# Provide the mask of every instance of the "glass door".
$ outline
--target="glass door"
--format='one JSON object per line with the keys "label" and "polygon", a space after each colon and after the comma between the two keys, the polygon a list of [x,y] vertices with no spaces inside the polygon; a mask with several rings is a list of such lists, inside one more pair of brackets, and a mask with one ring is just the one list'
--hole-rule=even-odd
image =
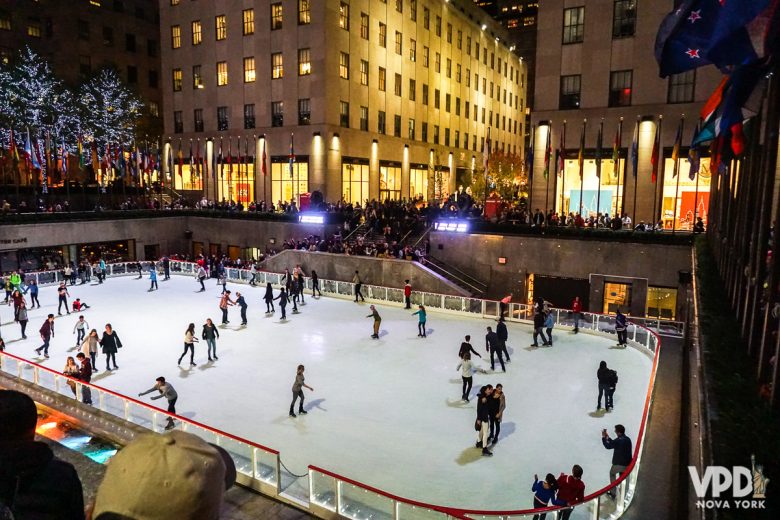
{"label": "glass door", "polygon": [[614,314],[619,307],[626,314],[630,313],[631,304],[631,284],[607,282],[604,283],[604,303],[602,312],[606,314]]}

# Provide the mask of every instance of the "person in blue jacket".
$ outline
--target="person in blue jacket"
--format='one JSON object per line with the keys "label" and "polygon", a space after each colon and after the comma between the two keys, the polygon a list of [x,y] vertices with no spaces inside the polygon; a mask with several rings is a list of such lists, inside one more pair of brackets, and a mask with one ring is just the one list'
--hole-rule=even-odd
{"label": "person in blue jacket", "polygon": [[[531,489],[534,493],[534,501],[533,508],[536,509],[548,507],[556,499],[557,481],[554,475],[549,472],[546,476],[544,481],[539,481],[538,475],[534,475],[534,482]],[[535,514],[532,520],[545,520],[547,513]]]}
{"label": "person in blue jacket", "polygon": [[[610,438],[606,429],[602,429],[602,443],[606,449],[613,450],[612,463],[610,470],[610,482],[617,480],[621,474],[625,472],[633,459],[631,439],[625,435],[625,428],[622,424],[617,424],[614,431],[616,435],[615,439]],[[614,499],[615,497],[614,490],[607,493]]]}
{"label": "person in blue jacket", "polygon": [[157,276],[156,267],[154,263],[152,263],[149,271],[150,275],[149,277],[151,284],[150,283],[150,288],[148,291],[150,292],[158,288]]}
{"label": "person in blue jacket", "polygon": [[424,305],[419,305],[418,310],[411,315],[418,315],[418,337],[426,338],[426,311]]}
{"label": "person in blue jacket", "polygon": [[618,346],[627,347],[627,319],[625,315],[618,308],[616,312],[615,323],[615,328],[618,340]]}
{"label": "person in blue jacket", "polygon": [[554,325],[554,318],[552,312],[547,312],[544,323],[548,339],[547,338],[547,343],[550,347],[553,345],[552,332]]}

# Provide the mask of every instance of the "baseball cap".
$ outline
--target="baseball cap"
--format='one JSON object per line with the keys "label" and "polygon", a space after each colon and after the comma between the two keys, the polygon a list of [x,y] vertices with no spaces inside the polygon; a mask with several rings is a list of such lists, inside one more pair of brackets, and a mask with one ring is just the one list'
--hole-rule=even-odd
{"label": "baseball cap", "polygon": [[101,513],[112,518],[116,517],[148,520],[178,519],[185,520],[209,520],[218,518],[225,490],[234,484],[236,474],[235,465],[225,450],[209,444],[195,435],[175,430],[164,435],[145,434],[138,437],[115,455],[109,462],[105,476],[97,491],[92,519],[100,520]]}

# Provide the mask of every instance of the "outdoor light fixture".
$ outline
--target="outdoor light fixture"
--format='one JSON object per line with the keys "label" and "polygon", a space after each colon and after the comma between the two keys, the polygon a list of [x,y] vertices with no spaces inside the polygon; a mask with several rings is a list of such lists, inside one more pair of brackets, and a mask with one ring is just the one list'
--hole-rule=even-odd
{"label": "outdoor light fixture", "polygon": [[317,214],[308,214],[304,213],[299,215],[299,222],[309,224],[324,224],[324,216]]}
{"label": "outdoor light fixture", "polygon": [[443,221],[439,221],[434,224],[434,228],[439,231],[443,231],[458,232],[464,233],[468,231],[468,224],[465,222],[455,220],[449,221],[445,220]]}
{"label": "outdoor light fixture", "polygon": [[506,257],[499,257],[498,259],[498,263],[502,265],[506,264],[507,262],[507,261]]}
{"label": "outdoor light fixture", "polygon": [[483,30],[486,30],[487,26],[486,24],[482,24],[481,29],[481,30],[485,31]]}

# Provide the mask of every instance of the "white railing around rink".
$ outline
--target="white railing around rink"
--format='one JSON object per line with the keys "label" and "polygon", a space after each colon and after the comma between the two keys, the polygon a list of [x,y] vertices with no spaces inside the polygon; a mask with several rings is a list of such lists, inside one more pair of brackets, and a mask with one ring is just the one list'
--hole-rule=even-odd
{"label": "white railing around rink", "polygon": [[[308,469],[308,504],[292,499],[297,507],[306,507],[315,515],[325,518],[343,517],[358,520],[374,518],[401,519],[457,518],[462,519],[530,519],[536,514],[547,512],[548,518],[558,519],[561,508],[555,507],[534,510],[486,511],[428,504],[397,496],[311,464]],[[661,345],[659,332],[675,335],[682,335],[682,323],[631,318],[628,328],[628,344],[653,360],[640,428],[636,435],[633,461],[621,477],[613,483],[590,494],[574,508],[571,519],[609,520],[619,518],[630,504],[635,494]],[[43,366],[4,352],[0,356],[0,370],[71,398],[75,396],[67,382],[72,380],[79,396],[85,386],[92,390],[94,406],[117,417],[160,433],[164,431],[164,423],[171,414],[134,399],[95,385],[82,383]],[[178,420],[177,428],[196,434],[225,448],[236,462],[240,483],[279,499],[290,501],[281,488],[280,452],[180,416],[172,416]],[[501,305],[497,301],[416,291],[410,297],[413,304],[448,313],[498,319]],[[585,312],[580,314],[579,327],[581,331],[606,337],[615,336],[614,316]],[[368,301],[393,305],[404,305],[403,289],[363,284],[363,293]],[[135,262],[107,264],[107,277],[148,275],[152,262],[140,262],[141,274]],[[321,294],[342,298],[354,298],[354,285],[350,282],[319,279]],[[25,282],[34,278],[39,285],[45,286],[65,281],[63,271],[26,272]],[[508,320],[516,322],[532,321],[532,306],[512,303],[507,306]],[[574,317],[570,310],[554,308],[553,312],[556,328],[573,329]],[[170,274],[195,276],[198,266],[194,263],[172,260],[170,264]],[[228,283],[248,284],[253,276],[248,269],[226,268]],[[259,286],[269,283],[278,288],[284,274],[260,271],[255,274],[255,281]],[[306,277],[306,289],[312,291],[312,279]],[[155,266],[160,274],[164,271],[159,261]]]}

